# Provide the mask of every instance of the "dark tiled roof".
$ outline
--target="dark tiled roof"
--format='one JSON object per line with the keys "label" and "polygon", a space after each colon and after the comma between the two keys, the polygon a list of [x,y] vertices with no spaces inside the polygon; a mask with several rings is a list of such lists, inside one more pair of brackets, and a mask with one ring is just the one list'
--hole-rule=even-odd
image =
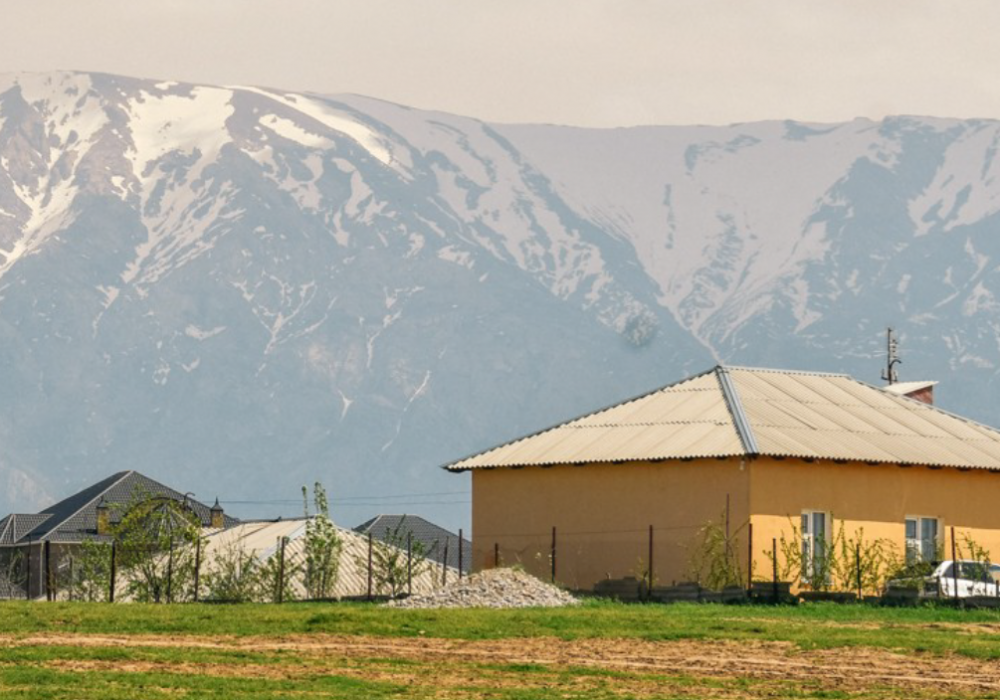
{"label": "dark tiled roof", "polygon": [[11,545],[23,538],[52,517],[48,514],[11,514],[0,521],[0,545]]}
{"label": "dark tiled roof", "polygon": [[[379,515],[355,527],[354,531],[365,534],[370,531],[375,538],[387,542],[396,531],[404,543],[407,532],[412,533],[413,540],[423,544],[428,560],[439,564],[443,562],[445,546],[447,541],[447,566],[457,569],[459,565],[458,536],[418,516],[410,515]],[[462,568],[466,573],[471,569],[471,542],[463,538],[462,543],[463,557]]]}
{"label": "dark tiled roof", "polygon": [[[38,515],[11,515],[0,522],[0,544],[22,544],[29,539],[33,541],[47,540],[63,542],[76,542],[96,537],[96,508],[102,500],[111,508],[111,523],[119,522],[130,504],[139,499],[157,497],[183,500],[185,495],[134,471],[127,471],[115,474],[43,510]],[[188,504],[206,527],[211,524],[210,507],[189,498]],[[238,523],[237,519],[224,515],[226,527]],[[15,528],[5,530],[5,524],[11,521]],[[7,539],[7,530],[11,531],[11,538]]]}

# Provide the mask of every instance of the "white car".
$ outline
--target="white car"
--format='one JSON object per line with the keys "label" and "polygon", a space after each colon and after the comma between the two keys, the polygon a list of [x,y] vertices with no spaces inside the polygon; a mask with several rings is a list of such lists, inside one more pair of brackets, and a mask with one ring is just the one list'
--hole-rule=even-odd
{"label": "white car", "polygon": [[[924,578],[924,595],[930,597],[953,598],[965,598],[975,596],[1000,597],[1000,565],[970,560],[958,560],[957,565],[957,576],[953,560],[946,560],[939,563],[931,574]],[[906,585],[901,580],[893,583]]]}

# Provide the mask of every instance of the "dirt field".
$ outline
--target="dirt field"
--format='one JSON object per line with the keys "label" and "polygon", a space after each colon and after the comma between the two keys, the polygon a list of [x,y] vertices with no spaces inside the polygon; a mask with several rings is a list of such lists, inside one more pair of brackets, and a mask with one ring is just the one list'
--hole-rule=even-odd
{"label": "dirt field", "polygon": [[[663,642],[605,639],[565,641],[551,638],[463,641],[437,639],[315,635],[258,638],[40,634],[21,636],[0,636],[0,648],[61,647],[114,649],[212,650],[281,656],[283,663],[191,662],[178,653],[176,660],[53,659],[45,663],[55,669],[85,673],[101,671],[289,679],[327,674],[434,689],[429,697],[467,697],[469,689],[498,690],[514,685],[521,689],[551,683],[551,674],[586,669],[592,673],[568,673],[575,690],[612,686],[615,694],[640,698],[663,697],[682,690],[685,697],[781,697],[776,688],[801,687],[839,691],[847,696],[908,697],[975,697],[1000,695],[1000,663],[955,656],[901,654],[857,647],[805,652],[782,642],[673,641]],[[698,679],[755,681],[757,685],[735,694],[733,686],[702,682]]]}

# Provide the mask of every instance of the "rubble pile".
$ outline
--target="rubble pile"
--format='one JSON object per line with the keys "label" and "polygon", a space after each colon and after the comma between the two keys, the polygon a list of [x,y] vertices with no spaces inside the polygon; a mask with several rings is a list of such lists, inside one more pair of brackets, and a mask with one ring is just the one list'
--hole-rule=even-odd
{"label": "rubble pile", "polygon": [[473,607],[494,608],[551,607],[573,605],[579,602],[576,598],[555,586],[544,582],[520,570],[509,568],[498,568],[483,571],[448,585],[429,594],[417,595],[402,600],[390,601],[388,605],[401,608],[469,608]]}

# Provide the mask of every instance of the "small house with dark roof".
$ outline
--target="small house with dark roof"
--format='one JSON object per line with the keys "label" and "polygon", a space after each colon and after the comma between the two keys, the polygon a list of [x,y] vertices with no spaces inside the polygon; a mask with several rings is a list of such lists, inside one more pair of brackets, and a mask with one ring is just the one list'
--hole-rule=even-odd
{"label": "small house with dark roof", "polygon": [[[134,471],[123,471],[106,478],[34,514],[11,514],[0,520],[0,580],[4,578],[11,561],[18,557],[26,569],[24,579],[28,585],[30,598],[45,595],[45,560],[67,562],[75,546],[87,541],[111,541],[111,530],[127,512],[128,508],[139,500],[166,498],[182,502],[200,519],[204,527],[220,528],[232,526],[240,521],[223,512],[217,501],[212,508],[186,495]],[[10,582],[0,581],[0,598],[16,596],[17,592],[10,590]]]}
{"label": "small house with dark roof", "polygon": [[441,565],[444,561],[447,566],[456,570],[460,569],[465,573],[469,573],[471,566],[471,542],[421,517],[413,515],[383,515],[378,515],[355,527],[354,531],[363,535],[371,533],[374,538],[395,546],[405,547],[408,533],[414,543],[420,543],[427,561]]}
{"label": "small house with dark roof", "polygon": [[446,465],[447,471],[472,473],[473,567],[520,563],[531,572],[575,589],[591,589],[599,579],[646,575],[662,584],[690,579],[708,527],[726,533],[726,554],[737,562],[743,575],[770,576],[772,553],[784,570],[787,552],[802,552],[804,573],[815,572],[823,562],[817,559],[839,535],[886,543],[908,561],[936,559],[971,540],[1000,558],[1000,431],[934,407],[931,381],[876,387],[841,374],[718,366],[704,373]]}

